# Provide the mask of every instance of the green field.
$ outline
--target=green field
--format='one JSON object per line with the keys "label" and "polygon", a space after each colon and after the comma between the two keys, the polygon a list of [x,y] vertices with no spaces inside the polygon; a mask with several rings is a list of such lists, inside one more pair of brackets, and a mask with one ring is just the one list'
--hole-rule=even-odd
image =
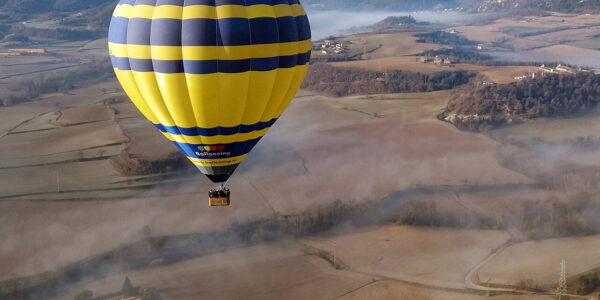
{"label": "green field", "polygon": [[538,32],[544,31],[546,29],[538,27],[515,26],[505,26],[498,29],[503,33],[509,35],[513,35],[520,36],[525,34],[526,35],[532,35]]}
{"label": "green field", "polygon": [[491,131],[492,136],[517,138],[523,140],[529,140],[532,138],[540,138],[550,142],[559,142],[565,140],[571,140],[580,137],[586,137],[590,136],[596,138],[600,136],[600,116],[594,114],[593,116],[572,118],[554,118],[536,120],[501,128]]}
{"label": "green field", "polygon": [[578,41],[577,41],[570,43],[570,45],[582,48],[596,50],[600,50],[600,39],[598,38],[592,38],[594,39],[589,39]]}

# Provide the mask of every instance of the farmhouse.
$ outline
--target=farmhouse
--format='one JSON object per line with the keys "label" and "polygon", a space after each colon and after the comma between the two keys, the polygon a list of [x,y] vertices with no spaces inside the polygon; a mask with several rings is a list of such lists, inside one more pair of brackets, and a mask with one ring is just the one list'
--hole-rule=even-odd
{"label": "farmhouse", "polygon": [[571,68],[567,66],[564,66],[560,64],[556,67],[556,71],[563,73],[574,74],[577,72]]}
{"label": "farmhouse", "polygon": [[0,57],[13,56],[20,56],[21,54],[22,53],[14,52],[0,52]]}
{"label": "farmhouse", "polygon": [[45,54],[46,52],[47,51],[43,48],[29,48],[27,49],[8,49],[8,53],[31,54]]}

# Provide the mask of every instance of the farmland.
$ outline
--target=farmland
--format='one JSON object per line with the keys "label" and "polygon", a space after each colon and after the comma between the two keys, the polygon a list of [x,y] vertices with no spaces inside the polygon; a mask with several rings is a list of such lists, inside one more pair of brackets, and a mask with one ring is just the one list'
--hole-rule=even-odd
{"label": "farmland", "polygon": [[[0,296],[6,291],[43,289],[48,299],[71,299],[78,291],[91,290],[97,298],[118,293],[127,275],[135,286],[156,288],[164,299],[240,299],[290,298],[297,299],[490,299],[551,299],[561,259],[569,261],[569,281],[599,266],[596,191],[600,152],[594,147],[600,125],[595,111],[583,116],[533,120],[478,133],[462,131],[438,118],[454,91],[364,95],[329,97],[302,89],[282,117],[248,157],[228,184],[232,192],[232,206],[226,209],[207,208],[206,190],[212,186],[132,105],[113,78],[99,82],[86,82],[0,108],[0,264]],[[341,37],[354,61],[328,62],[333,66],[384,73],[394,69],[430,74],[451,70],[463,70],[483,75],[485,80],[500,84],[516,81],[515,77],[535,72],[538,66],[453,63],[451,67],[417,61],[423,51],[452,47],[448,45],[417,43],[415,35],[424,31],[378,34],[359,34]],[[592,40],[576,39],[565,44],[568,34],[596,34],[595,16],[553,15],[526,20],[500,19],[486,25],[452,24],[459,34],[477,42],[492,43],[505,38],[503,46],[551,54],[598,55]],[[46,76],[52,68],[74,68],[106,53],[106,39],[79,41],[55,41],[46,45],[51,55],[0,59],[0,84],[9,77]],[[161,246],[145,242],[163,240]]]}

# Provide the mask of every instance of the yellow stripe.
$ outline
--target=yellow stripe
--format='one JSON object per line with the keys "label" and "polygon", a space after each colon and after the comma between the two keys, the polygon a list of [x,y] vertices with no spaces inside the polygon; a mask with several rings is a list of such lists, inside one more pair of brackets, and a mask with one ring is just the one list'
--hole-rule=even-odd
{"label": "yellow stripe", "polygon": [[154,12],[153,14],[145,18],[152,19],[176,19],[180,20],[181,19],[183,14],[183,10],[184,10],[182,6],[166,5],[162,5],[164,6],[159,6],[155,7]]}
{"label": "yellow stripe", "polygon": [[291,16],[296,17],[301,16],[305,16],[306,14],[306,13],[302,5],[298,4],[293,4],[295,5],[291,5],[292,12]]}
{"label": "yellow stripe", "polygon": [[[275,7],[279,7],[284,6],[289,7],[289,5],[278,5],[274,6],[264,5],[256,5],[248,7],[247,8],[247,18],[250,19],[265,17],[276,18],[276,17],[285,16],[283,15],[278,16],[276,13],[277,12],[277,8]],[[225,17],[219,14],[220,19]],[[289,10],[289,8],[284,8],[285,11],[285,9]]]}
{"label": "yellow stripe", "polygon": [[146,5],[138,5],[133,8],[133,9],[129,18],[147,18],[148,15],[151,19],[155,9],[155,7],[154,6]]}
{"label": "yellow stripe", "polygon": [[[194,5],[190,6],[184,7],[182,19],[187,19],[202,18],[209,19],[217,19],[217,11],[214,6],[200,5]],[[245,14],[244,17],[245,19]]]}
{"label": "yellow stripe", "polygon": [[215,60],[225,58],[233,60],[294,55],[308,52],[312,48],[311,40],[303,40],[305,41],[283,43],[247,45],[241,46],[158,46],[138,45],[132,45],[109,43],[111,54],[117,57],[128,57],[136,59],[180,60]]}
{"label": "yellow stripe", "polygon": [[149,5],[136,5],[134,10],[132,5],[119,4],[112,15],[116,17],[135,18],[156,19],[165,18],[181,20],[201,18],[211,19],[234,18],[247,18],[251,19],[268,17],[272,18],[283,17],[296,17],[305,15],[305,12],[301,5],[297,4],[290,5],[282,4],[272,6],[263,4],[250,6],[234,5],[224,5],[215,7],[206,5],[193,5],[184,7],[172,5],[153,6]]}
{"label": "yellow stripe", "polygon": [[213,167],[226,166],[238,164],[240,163],[246,158],[247,154],[244,155],[235,157],[220,159],[200,159],[189,157],[187,158],[193,163],[200,166],[207,167]]}
{"label": "yellow stripe", "polygon": [[160,121],[148,104],[146,100],[139,90],[132,73],[129,71],[122,71],[114,68],[114,70],[118,80],[128,96],[134,104],[146,118],[150,120],[151,122],[156,123]]}
{"label": "yellow stripe", "polygon": [[120,4],[118,5],[117,5],[113,14],[114,17],[120,17],[129,18],[133,9],[133,6],[129,5]]}
{"label": "yellow stripe", "polygon": [[238,142],[243,142],[261,137],[265,135],[270,128],[267,128],[259,131],[254,131],[249,133],[245,133],[226,136],[209,136],[211,137],[203,136],[191,136],[175,135],[168,133],[162,132],[165,137],[171,141],[180,143],[201,144],[206,144],[210,145],[219,144],[228,144]]}

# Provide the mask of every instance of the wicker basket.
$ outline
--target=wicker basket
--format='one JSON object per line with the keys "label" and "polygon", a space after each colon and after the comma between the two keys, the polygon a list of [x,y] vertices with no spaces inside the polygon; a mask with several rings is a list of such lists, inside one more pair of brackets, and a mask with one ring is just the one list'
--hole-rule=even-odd
{"label": "wicker basket", "polygon": [[213,207],[214,206],[229,206],[230,204],[230,197],[209,197],[209,206]]}

